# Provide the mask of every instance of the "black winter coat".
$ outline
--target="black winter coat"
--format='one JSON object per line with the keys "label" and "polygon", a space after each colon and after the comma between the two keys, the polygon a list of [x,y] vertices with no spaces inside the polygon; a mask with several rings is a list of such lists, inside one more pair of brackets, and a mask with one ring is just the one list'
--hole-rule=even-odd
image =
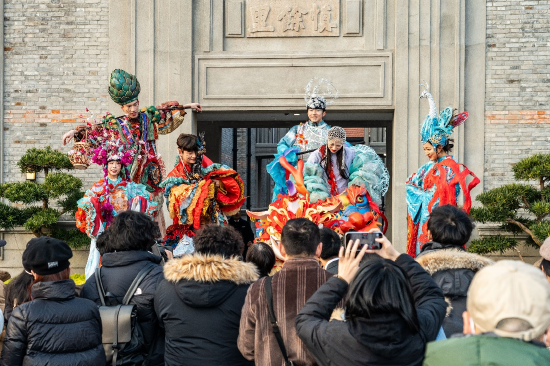
{"label": "black winter coat", "polygon": [[165,280],[160,284],[155,297],[155,308],[161,324],[166,330],[165,366],[182,365],[190,366],[219,365],[253,365],[254,363],[245,359],[237,347],[241,312],[249,285],[258,278],[257,269],[252,263],[246,263],[233,258],[227,259],[216,255],[208,256],[197,254],[168,261],[164,268]]}
{"label": "black winter coat", "polygon": [[[151,351],[149,366],[164,365],[164,331],[159,327],[154,308],[154,295],[158,285],[163,278],[162,268],[159,264],[158,267],[151,270],[141,283],[129,303],[136,305],[138,322],[143,333],[145,344],[145,353]],[[110,292],[115,295],[120,303],[131,284],[139,272],[146,264],[151,262],[157,264],[161,261],[160,257],[145,251],[124,251],[103,254],[102,258],[101,277],[105,292]],[[87,280],[82,289],[80,296],[93,301],[99,306],[101,304],[96,286],[95,276],[91,276]]]}
{"label": "black winter coat", "polygon": [[73,279],[50,282],[40,282],[32,286],[31,292],[34,300],[16,307],[13,311],[8,325],[0,362],[0,366],[41,366],[45,365],[68,366],[96,366],[105,364],[105,354],[102,344],[100,315],[96,305],[91,301],[75,297],[75,286]]}
{"label": "black winter coat", "polygon": [[427,342],[435,340],[444,317],[446,305],[441,291],[431,278],[410,256],[404,254],[399,256],[396,262],[407,274],[411,285],[420,328],[420,333],[412,333],[402,318],[396,314],[379,315],[371,319],[363,318],[355,318],[347,321],[329,320],[336,305],[346,294],[349,285],[340,278],[331,278],[309,299],[296,318],[297,334],[315,358],[319,365],[389,365],[393,366],[404,365],[421,365]]}
{"label": "black winter coat", "polygon": [[483,267],[495,263],[491,260],[472,253],[468,253],[460,247],[444,245],[434,242],[428,242],[423,247],[416,259],[419,264],[430,274],[435,282],[442,290],[448,305],[447,312],[442,327],[447,338],[449,338],[454,334],[462,334],[463,330],[463,324],[462,315],[466,308],[467,293],[471,282],[475,274]]}

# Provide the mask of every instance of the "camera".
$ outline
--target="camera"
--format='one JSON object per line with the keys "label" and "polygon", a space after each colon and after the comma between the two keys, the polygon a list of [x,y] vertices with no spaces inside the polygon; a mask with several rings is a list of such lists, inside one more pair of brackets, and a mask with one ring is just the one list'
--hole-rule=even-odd
{"label": "camera", "polygon": [[346,250],[348,245],[353,245],[355,240],[359,239],[359,245],[357,249],[358,251],[361,250],[364,245],[367,245],[367,249],[379,250],[383,245],[374,239],[379,239],[383,237],[383,234],[380,232],[367,233],[363,232],[347,232],[344,237],[344,246]]}

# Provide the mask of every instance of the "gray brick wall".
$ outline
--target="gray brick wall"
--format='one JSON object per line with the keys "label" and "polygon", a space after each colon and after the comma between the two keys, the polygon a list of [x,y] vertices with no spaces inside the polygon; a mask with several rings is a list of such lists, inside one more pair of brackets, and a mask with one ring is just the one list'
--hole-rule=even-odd
{"label": "gray brick wall", "polygon": [[[71,148],[61,146],[61,138],[64,133],[78,124],[87,107],[97,115],[105,112],[107,107],[108,55],[109,42],[108,35],[108,1],[102,0],[4,0],[4,45],[5,71],[4,118],[5,140],[9,148],[4,150],[4,182],[18,181],[25,179],[15,164],[28,148],[48,146],[66,152]],[[84,171],[72,171],[83,180],[86,189],[103,175],[99,167],[91,167]]]}
{"label": "gray brick wall", "polygon": [[485,116],[485,154],[484,189],[489,189],[513,182],[512,165],[521,159],[537,153],[550,153],[550,108],[549,104],[550,86],[550,1],[545,0],[537,1],[487,1],[486,77]]}

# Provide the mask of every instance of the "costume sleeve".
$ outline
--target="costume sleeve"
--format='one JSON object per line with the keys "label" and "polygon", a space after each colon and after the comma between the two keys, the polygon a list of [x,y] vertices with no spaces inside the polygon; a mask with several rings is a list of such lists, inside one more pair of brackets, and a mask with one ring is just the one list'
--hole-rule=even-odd
{"label": "costume sleeve", "polygon": [[320,164],[316,163],[310,163],[308,158],[308,162],[304,164],[303,174],[304,184],[306,188],[310,195],[310,202],[316,202],[319,200],[324,200],[330,196],[330,187],[327,181],[326,175],[323,169]]}
{"label": "costume sleeve", "polygon": [[[410,176],[406,183],[406,194],[407,210],[414,224],[421,222],[425,222],[429,213],[422,207],[427,207],[427,206],[433,195],[433,189],[429,191],[424,191],[423,182],[424,178],[429,171],[434,166],[433,162],[428,162],[419,168],[418,171]],[[427,217],[420,217],[425,216]]]}
{"label": "costume sleeve", "polygon": [[307,161],[307,163],[312,164],[319,164],[321,161],[321,152],[318,150],[317,150],[310,154],[310,155]]}
{"label": "costume sleeve", "polygon": [[159,208],[158,203],[154,201],[152,196],[145,186],[141,184],[137,184],[133,182],[128,182],[127,188],[129,204],[133,206],[133,199],[138,196],[139,200],[139,211],[144,213],[148,215],[152,220],[156,215]]}
{"label": "costume sleeve", "polygon": [[172,132],[178,128],[183,122],[186,114],[185,110],[160,111],[157,109],[165,106],[154,108],[156,107],[149,107],[148,111],[154,112],[155,110],[158,114],[158,120],[157,125],[158,133],[162,135],[168,134]]}
{"label": "costume sleeve", "polygon": [[298,130],[298,126],[294,126],[282,137],[277,146],[277,153],[280,154],[284,152],[286,150],[290,148],[294,145],[296,139],[296,135]]}
{"label": "costume sleeve", "polygon": [[[298,159],[297,153],[300,151],[298,147],[294,147],[286,149],[282,152],[276,154],[273,161],[267,165],[266,169],[272,178],[275,184],[272,198],[274,202],[279,194],[283,194],[283,195],[288,193],[286,185],[286,171],[279,162],[279,157],[285,157],[291,165],[296,166]],[[284,139],[284,137],[278,145],[279,146]]]}
{"label": "costume sleeve", "polygon": [[202,162],[202,167],[205,168],[215,163],[210,159],[205,155],[203,155]]}
{"label": "costume sleeve", "polygon": [[101,208],[100,197],[98,193],[94,188],[96,187],[97,183],[85,193],[84,197],[77,201],[78,210],[75,214],[77,228],[92,239],[96,239],[102,225]]}
{"label": "costume sleeve", "polygon": [[348,186],[356,185],[365,188],[370,194],[373,201],[378,204],[382,204],[382,198],[387,192],[389,185],[389,173],[381,159],[371,147],[364,145],[357,145],[351,148],[355,152],[355,156],[349,168],[350,177]]}
{"label": "costume sleeve", "polygon": [[26,326],[27,322],[22,312],[21,307],[16,307],[13,311],[6,329],[6,336],[3,345],[2,354],[0,360],[0,366],[10,366],[23,365],[23,361],[27,350],[27,342],[28,334]]}

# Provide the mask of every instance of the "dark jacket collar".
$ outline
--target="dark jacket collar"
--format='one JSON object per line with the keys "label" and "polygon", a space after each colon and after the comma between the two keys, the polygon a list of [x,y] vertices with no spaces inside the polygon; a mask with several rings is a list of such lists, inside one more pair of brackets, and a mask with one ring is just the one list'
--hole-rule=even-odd
{"label": "dark jacket collar", "polygon": [[33,285],[31,289],[32,296],[33,300],[39,299],[56,300],[69,300],[75,297],[75,283],[71,278],[66,280],[55,281],[49,282],[39,282]]}
{"label": "dark jacket collar", "polygon": [[299,268],[321,268],[317,259],[313,257],[305,257],[303,258],[295,258],[285,261],[281,270],[281,271],[288,270],[293,270]]}
{"label": "dark jacket collar", "polygon": [[149,252],[145,251],[123,251],[119,252],[105,253],[102,257],[102,266],[107,267],[118,267],[130,265],[137,262],[144,261],[149,261],[158,264],[161,262],[161,257],[155,255]]}
{"label": "dark jacket collar", "polygon": [[446,249],[453,249],[465,251],[463,247],[455,245],[449,244],[444,244],[433,241],[428,241],[430,242],[425,243],[422,247],[419,254],[420,255],[423,253],[435,250]]}

